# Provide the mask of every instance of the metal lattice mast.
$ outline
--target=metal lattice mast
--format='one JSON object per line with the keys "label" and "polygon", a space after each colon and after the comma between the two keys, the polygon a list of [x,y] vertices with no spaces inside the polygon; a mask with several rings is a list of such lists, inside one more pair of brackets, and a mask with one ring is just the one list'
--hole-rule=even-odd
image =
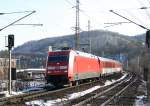
{"label": "metal lattice mast", "polygon": [[80,42],[79,35],[80,31],[79,22],[79,0],[76,0],[76,20],[75,33],[75,49],[78,50],[80,49]]}
{"label": "metal lattice mast", "polygon": [[90,20],[88,20],[88,35],[89,41],[88,39],[89,49],[89,53],[91,53],[91,38],[89,32],[90,34]]}

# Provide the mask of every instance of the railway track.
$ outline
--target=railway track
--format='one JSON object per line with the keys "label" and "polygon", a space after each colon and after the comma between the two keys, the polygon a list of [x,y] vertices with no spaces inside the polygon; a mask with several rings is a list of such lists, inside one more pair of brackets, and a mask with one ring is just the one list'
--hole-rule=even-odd
{"label": "railway track", "polygon": [[17,95],[16,96],[6,97],[0,99],[0,106],[3,106],[4,105],[13,103],[18,102],[24,99],[22,98],[25,97],[29,97],[33,95],[36,95],[45,93],[45,91],[37,91],[35,92],[29,93]]}
{"label": "railway track", "polygon": [[82,88],[82,90],[84,90],[91,85],[93,86],[97,84],[101,84],[100,83],[99,81],[93,81],[95,82],[91,82],[83,84],[76,86],[69,87],[56,90],[52,91],[41,91],[35,92],[24,94],[14,96],[10,97],[2,98],[0,100],[0,106],[12,105],[16,106],[16,104],[21,105],[22,105],[22,102],[24,105],[24,102],[37,99],[46,97],[51,95],[52,97],[52,94],[54,98],[62,95],[67,94],[67,92],[74,91],[78,90],[78,88]]}
{"label": "railway track", "polygon": [[[20,95],[7,98],[4,98],[0,99],[0,105],[6,106],[7,105],[16,106],[16,105],[20,106],[24,105],[28,102],[29,102],[33,100],[41,100],[41,99],[45,101],[48,100],[54,100],[60,98],[62,98],[67,97],[65,96],[71,94],[75,92],[80,92],[88,89],[94,86],[99,85],[103,85],[101,81],[93,81],[95,82],[91,82],[83,84],[82,84],[78,86],[69,87],[65,88],[52,91],[44,91],[36,92],[25,94]],[[62,101],[57,104],[60,105],[58,104],[63,105],[72,105],[77,103],[78,99],[77,98],[75,99],[70,99],[72,100],[67,99],[63,100],[63,98]],[[125,80],[123,79],[121,79],[121,80],[110,85],[102,87],[100,89],[101,92],[108,87],[109,89],[110,87],[115,85],[121,81]],[[81,97],[80,100],[82,100],[81,98],[83,98]],[[130,76],[125,76],[128,77]],[[93,95],[95,94],[94,92]],[[84,95],[83,97],[84,98]]]}
{"label": "railway track", "polygon": [[[113,105],[116,106],[130,106],[129,104],[127,105],[128,104],[125,105],[119,104],[119,99],[120,95],[124,93],[128,88],[134,84],[137,80],[135,77],[136,76],[131,77],[128,79],[122,81],[110,87],[108,87],[102,91],[100,90],[92,92],[94,93],[92,94],[87,95],[90,97],[83,97],[87,99],[81,100],[82,99],[78,100],[78,102],[73,103],[70,105],[77,106],[107,106],[105,105],[110,106],[108,105],[113,106]],[[119,105],[116,105],[117,104]]]}

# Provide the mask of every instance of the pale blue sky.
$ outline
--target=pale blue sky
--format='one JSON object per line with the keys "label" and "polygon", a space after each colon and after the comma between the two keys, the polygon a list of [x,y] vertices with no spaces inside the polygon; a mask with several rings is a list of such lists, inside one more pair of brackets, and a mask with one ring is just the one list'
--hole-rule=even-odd
{"label": "pale blue sky", "polygon": [[[3,37],[9,34],[14,34],[15,36],[15,47],[24,43],[31,40],[36,40],[45,38],[70,34],[74,34],[74,30],[71,28],[75,26],[75,9],[71,4],[75,4],[75,0],[0,0],[0,12],[7,12],[30,11],[34,10],[37,12],[33,14],[17,23],[17,24],[21,23],[26,24],[43,24],[43,26],[42,27],[38,26],[11,26],[7,28],[0,32],[0,50],[3,49],[8,49],[6,48],[5,47],[5,37]],[[145,11],[143,10],[139,10],[135,9],[140,7],[145,6],[150,7],[149,0],[80,0],[81,4],[80,5],[81,9],[80,16],[80,26],[82,30],[87,30],[87,21],[90,20],[91,22],[91,28],[92,30],[97,29],[101,29],[113,31],[128,35],[133,35],[143,33],[146,31],[132,24],[125,24],[107,28],[108,29],[104,28],[104,23],[108,22],[112,22],[127,21],[109,12],[108,10],[113,9],[117,12],[127,17],[140,24],[144,24],[147,28],[150,23],[150,17],[147,16]],[[12,22],[29,13],[19,13],[21,14],[16,14],[0,15],[0,28],[2,28]],[[149,14],[150,9],[148,9]]]}

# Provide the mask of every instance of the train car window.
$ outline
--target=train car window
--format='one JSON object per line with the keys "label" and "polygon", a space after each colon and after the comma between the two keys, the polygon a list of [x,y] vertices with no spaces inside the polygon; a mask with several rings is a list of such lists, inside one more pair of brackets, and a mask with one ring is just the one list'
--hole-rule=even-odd
{"label": "train car window", "polygon": [[68,62],[69,58],[69,56],[63,55],[57,55],[53,56],[49,56],[48,58],[48,62]]}

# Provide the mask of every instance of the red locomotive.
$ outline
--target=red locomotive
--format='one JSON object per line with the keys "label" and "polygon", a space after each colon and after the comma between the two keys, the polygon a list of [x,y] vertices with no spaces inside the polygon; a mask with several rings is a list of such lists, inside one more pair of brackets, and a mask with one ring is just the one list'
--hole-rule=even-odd
{"label": "red locomotive", "polygon": [[109,59],[100,57],[90,54],[73,50],[64,50],[66,51],[62,51],[48,52],[47,62],[46,73],[46,77],[47,83],[51,83],[56,86],[62,85],[70,83],[71,85],[74,84],[78,84],[79,81],[82,81],[93,78],[98,78],[101,76],[102,76],[115,73],[120,73],[122,70],[122,64],[117,61],[116,61]]}

